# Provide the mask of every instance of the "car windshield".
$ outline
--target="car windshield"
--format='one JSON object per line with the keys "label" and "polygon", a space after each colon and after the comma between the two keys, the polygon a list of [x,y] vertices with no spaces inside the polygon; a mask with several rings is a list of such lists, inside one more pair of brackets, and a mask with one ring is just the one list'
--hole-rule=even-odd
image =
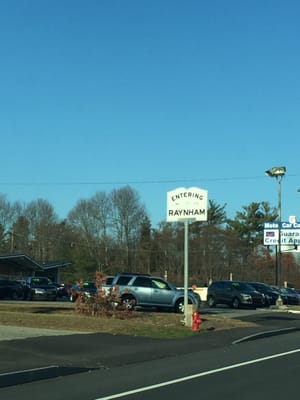
{"label": "car windshield", "polygon": [[291,288],[283,288],[281,289],[282,293],[292,294],[296,294],[295,290]]}
{"label": "car windshield", "polygon": [[83,288],[86,289],[92,289],[96,288],[96,284],[93,282],[84,282],[82,285]]}
{"label": "car windshield", "polygon": [[239,291],[251,291],[255,290],[252,285],[242,282],[232,282],[232,287],[233,287]]}
{"label": "car windshield", "polygon": [[50,283],[49,279],[45,277],[46,278],[42,277],[38,277],[40,278],[32,278],[32,284],[35,285],[48,285]]}

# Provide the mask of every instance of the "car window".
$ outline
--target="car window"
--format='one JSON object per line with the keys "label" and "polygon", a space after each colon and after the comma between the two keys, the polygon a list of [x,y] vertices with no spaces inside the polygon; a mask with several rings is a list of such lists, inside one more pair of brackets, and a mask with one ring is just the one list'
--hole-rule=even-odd
{"label": "car window", "polygon": [[41,277],[43,278],[38,277],[36,278],[32,278],[31,280],[33,284],[42,285],[48,285],[49,283],[49,279],[45,277],[46,278]]}
{"label": "car window", "polygon": [[128,284],[128,283],[132,278],[132,276],[120,276],[117,280],[116,285],[124,286]]}
{"label": "car window", "polygon": [[246,283],[242,282],[232,282],[232,287],[233,287],[239,291],[245,290],[249,291],[253,291],[254,288],[250,285]]}
{"label": "car window", "polygon": [[155,278],[153,278],[152,281],[152,286],[155,288],[161,289],[170,290],[170,289],[169,285],[165,281]]}
{"label": "car window", "polygon": [[149,278],[147,277],[138,277],[134,280],[133,285],[134,286],[147,287],[151,287],[151,282]]}
{"label": "car window", "polygon": [[214,285],[214,288],[217,289],[224,289],[229,287],[228,283],[226,282],[225,282],[219,281],[221,282],[216,282],[211,285]]}
{"label": "car window", "polygon": [[87,289],[92,288],[96,288],[96,284],[93,282],[84,282],[82,285],[82,287]]}
{"label": "car window", "polygon": [[113,277],[108,277],[105,282],[106,285],[111,285],[113,281],[114,277],[112,276]]}

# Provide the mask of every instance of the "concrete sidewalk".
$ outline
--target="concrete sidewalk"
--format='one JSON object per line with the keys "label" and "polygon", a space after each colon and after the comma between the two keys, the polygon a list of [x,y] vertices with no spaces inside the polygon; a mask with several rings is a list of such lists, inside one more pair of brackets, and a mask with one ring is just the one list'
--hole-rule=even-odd
{"label": "concrete sidewalk", "polygon": [[0,341],[24,339],[29,338],[45,336],[56,336],[67,335],[78,334],[78,332],[67,330],[57,330],[38,328],[19,327],[13,326],[0,325]]}

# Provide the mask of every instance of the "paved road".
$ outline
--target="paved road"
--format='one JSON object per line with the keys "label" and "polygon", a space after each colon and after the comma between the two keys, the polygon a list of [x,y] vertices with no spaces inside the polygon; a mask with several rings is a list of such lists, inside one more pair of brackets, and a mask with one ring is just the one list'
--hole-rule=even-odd
{"label": "paved road", "polygon": [[92,334],[80,334],[63,331],[57,331],[26,328],[6,327],[0,326],[0,335],[2,339],[0,343],[0,375],[6,373],[22,370],[45,367],[52,365],[68,368],[108,368],[121,365],[134,363],[139,361],[163,358],[167,355],[189,354],[196,350],[220,347],[246,337],[254,335],[277,331],[283,333],[287,329],[300,329],[300,314],[276,311],[266,311],[268,312],[247,313],[243,316],[239,315],[239,319],[255,322],[258,326],[243,328],[238,328],[221,331],[201,332],[192,338],[167,340],[96,333]]}
{"label": "paved road", "polygon": [[[0,398],[11,400],[21,397],[25,400],[30,399],[38,392],[42,392],[46,400],[66,398],[75,399],[85,398],[101,400],[104,393],[118,392],[136,386],[136,380],[146,385],[183,376],[190,372],[191,376],[197,371],[214,370],[222,365],[238,364],[242,361],[284,351],[299,345],[300,315],[283,312],[259,312],[244,314],[243,319],[258,323],[255,327],[239,328],[230,330],[202,332],[190,338],[177,340],[164,340],[103,334],[44,336],[14,340],[5,340],[0,342],[0,371]],[[252,384],[254,376],[251,369],[242,380],[239,372],[238,380],[253,388],[257,386]],[[213,381],[200,381],[200,387],[195,387],[194,398],[203,387],[217,388]],[[267,365],[271,383],[274,375],[273,371],[283,371],[268,361]],[[13,386],[20,383],[58,376],[59,379],[44,380],[23,386]],[[280,383],[281,391],[286,392],[281,380],[286,378],[280,373],[272,383]],[[264,382],[265,371],[263,367],[257,375],[257,382]],[[260,399],[265,398],[263,384],[259,391]],[[174,398],[183,398],[176,386]],[[286,373],[295,359],[292,358],[284,369]],[[231,345],[243,339],[246,342],[242,345]],[[191,387],[189,383],[182,393],[190,392]],[[87,396],[87,391],[92,390],[98,395]],[[299,364],[299,358],[296,358],[295,369]],[[228,382],[228,371],[223,383]],[[285,339],[277,335],[285,333]],[[140,399],[142,395],[138,394],[134,398]],[[251,341],[256,337],[262,340]],[[90,373],[73,374],[86,371]],[[244,390],[237,390],[238,395]],[[227,390],[232,391],[231,384]],[[267,339],[262,339],[267,336],[273,336]],[[156,398],[171,398],[165,396]],[[235,372],[232,379],[236,379]]]}

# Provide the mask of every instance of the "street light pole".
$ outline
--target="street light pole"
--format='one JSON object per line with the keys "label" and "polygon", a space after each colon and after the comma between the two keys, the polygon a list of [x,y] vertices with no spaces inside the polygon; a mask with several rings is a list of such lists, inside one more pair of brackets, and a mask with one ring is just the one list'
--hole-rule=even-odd
{"label": "street light pole", "polygon": [[282,259],[281,244],[281,184],[283,175],[278,175],[280,176],[276,176],[276,177],[278,184],[278,225],[279,223],[278,230],[278,247],[277,274],[277,284],[280,290],[281,286],[281,277],[282,267],[281,263]]}
{"label": "street light pole", "polygon": [[286,171],[286,167],[282,166],[280,167],[273,167],[265,172],[269,177],[275,177],[277,181],[278,185],[278,207],[277,211],[278,221],[278,242],[277,246],[276,269],[276,284],[279,288],[279,295],[277,301],[277,305],[283,305],[282,299],[280,295],[281,283],[281,277],[282,267],[281,263],[282,259],[281,248],[281,187],[282,179]]}

